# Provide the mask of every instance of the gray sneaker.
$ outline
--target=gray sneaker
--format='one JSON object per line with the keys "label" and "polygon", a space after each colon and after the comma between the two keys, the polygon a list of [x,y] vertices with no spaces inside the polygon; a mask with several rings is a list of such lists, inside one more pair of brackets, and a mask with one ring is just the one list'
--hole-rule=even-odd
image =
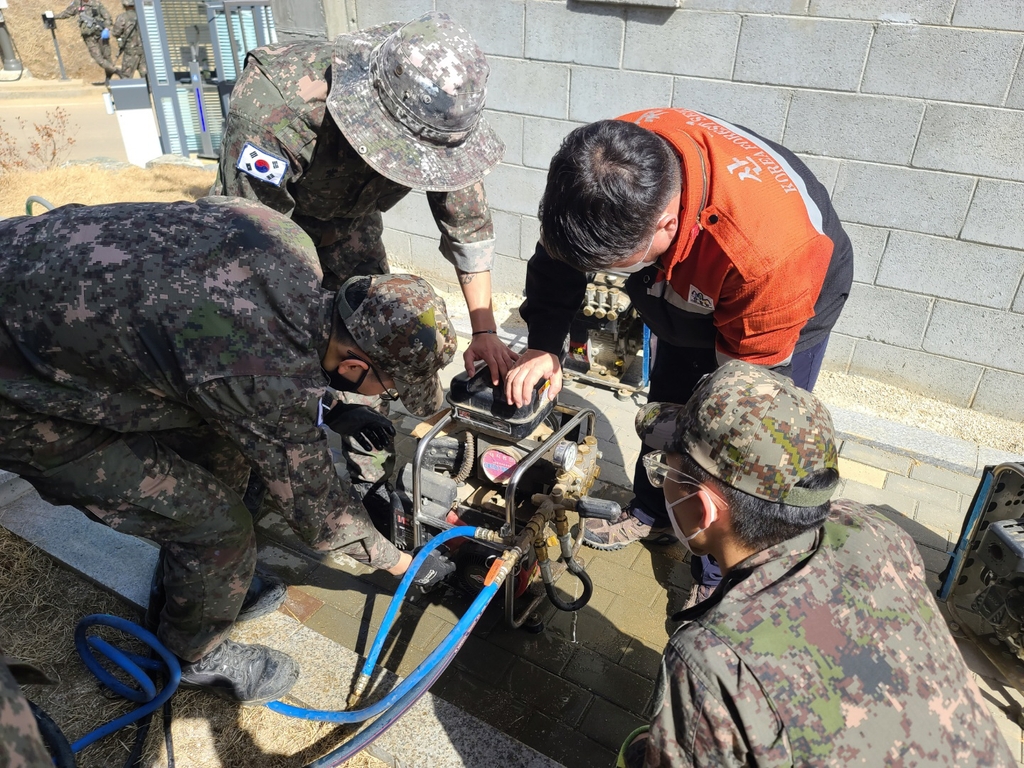
{"label": "gray sneaker", "polygon": [[250,645],[226,640],[196,662],[183,662],[181,666],[181,687],[204,690],[225,699],[244,705],[256,705],[280,698],[292,688],[298,679],[299,671],[297,663],[285,653],[262,645]]}
{"label": "gray sneaker", "polygon": [[620,550],[635,541],[647,540],[655,544],[669,544],[677,541],[668,527],[657,528],[644,523],[625,510],[616,520],[608,521],[595,518],[586,518],[584,522],[584,534],[583,543],[593,548],[606,551]]}

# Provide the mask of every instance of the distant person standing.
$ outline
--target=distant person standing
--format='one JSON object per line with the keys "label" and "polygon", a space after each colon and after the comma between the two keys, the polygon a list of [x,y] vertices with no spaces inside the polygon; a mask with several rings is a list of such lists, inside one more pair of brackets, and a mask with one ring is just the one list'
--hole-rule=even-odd
{"label": "distant person standing", "polygon": [[147,75],[147,68],[141,33],[138,27],[138,19],[134,0],[122,0],[122,4],[125,10],[118,16],[111,28],[111,34],[117,41],[119,50],[120,64],[119,76],[123,79],[131,78],[137,70],[140,77],[145,79]]}
{"label": "distant person standing", "polygon": [[112,19],[109,13],[99,0],[72,0],[68,7],[54,18],[58,20],[78,16],[79,28],[84,42],[92,58],[105,71],[105,82],[109,84],[110,77],[119,71],[111,60],[110,37],[110,30]]}

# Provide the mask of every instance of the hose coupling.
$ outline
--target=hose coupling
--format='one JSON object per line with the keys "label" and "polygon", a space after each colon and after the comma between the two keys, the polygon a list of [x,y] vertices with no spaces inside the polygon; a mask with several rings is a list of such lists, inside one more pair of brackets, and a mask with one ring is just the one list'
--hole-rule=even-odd
{"label": "hose coupling", "polygon": [[370,676],[361,672],[347,700],[347,707],[350,711],[356,709],[370,681]]}

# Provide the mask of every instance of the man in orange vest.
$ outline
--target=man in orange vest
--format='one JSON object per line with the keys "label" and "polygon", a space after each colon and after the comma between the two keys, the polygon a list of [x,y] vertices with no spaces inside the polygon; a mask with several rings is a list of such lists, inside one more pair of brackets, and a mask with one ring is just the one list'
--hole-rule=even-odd
{"label": "man in orange vest", "polygon": [[[529,327],[529,348],[506,378],[506,396],[519,406],[529,401],[537,380],[549,378],[549,398],[561,389],[560,359],[571,322],[583,299],[589,270],[608,269],[630,273],[625,291],[656,339],[648,400],[684,404],[701,378],[729,359],[738,359],[775,369],[808,391],[814,387],[830,334],[849,293],[853,271],[852,247],[825,190],[802,161],[783,147],[748,130],[693,110],[657,108],[587,125],[570,132],[552,160],[540,209],[541,238],[527,271],[526,300],[520,310]],[[672,539],[662,496],[648,481],[639,462],[634,477],[634,502],[618,521],[587,520],[584,543],[599,549],[616,550],[643,538],[669,543]],[[706,597],[722,577],[715,563],[705,557],[692,559],[695,582],[690,604]]]}

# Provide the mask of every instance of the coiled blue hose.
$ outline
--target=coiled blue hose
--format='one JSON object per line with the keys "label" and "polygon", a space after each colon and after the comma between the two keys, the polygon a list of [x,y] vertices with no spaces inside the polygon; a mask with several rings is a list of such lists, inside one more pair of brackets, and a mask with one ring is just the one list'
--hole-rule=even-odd
{"label": "coiled blue hose", "polygon": [[[159,640],[154,634],[125,619],[105,614],[93,614],[85,617],[77,624],[74,637],[76,649],[88,669],[106,686],[123,697],[144,705],[116,719],[82,737],[71,745],[71,750],[76,753],[98,740],[105,737],[153,712],[171,697],[179,685],[181,674],[179,661]],[[147,645],[159,656],[160,660],[146,658],[120,650],[96,635],[88,636],[86,631],[92,626],[107,626],[133,636]],[[138,690],[122,683],[102,666],[96,657],[98,653],[132,678],[140,686]],[[145,670],[165,673],[168,683],[157,693],[155,684]]]}

